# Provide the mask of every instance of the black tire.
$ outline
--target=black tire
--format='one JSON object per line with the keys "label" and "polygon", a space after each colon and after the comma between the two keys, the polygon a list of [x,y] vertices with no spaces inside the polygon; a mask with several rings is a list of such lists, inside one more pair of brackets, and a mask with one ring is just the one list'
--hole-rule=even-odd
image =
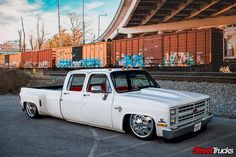
{"label": "black tire", "polygon": [[207,130],[207,125],[206,125],[202,126],[202,127],[200,131],[198,131],[199,133],[203,132]]}
{"label": "black tire", "polygon": [[134,135],[140,139],[145,140],[150,140],[155,136],[156,132],[155,124],[154,119],[148,116],[134,114],[130,116],[129,121],[129,127],[131,131]]}
{"label": "black tire", "polygon": [[39,117],[37,106],[35,104],[28,102],[27,102],[25,106],[26,113],[29,117],[34,119]]}

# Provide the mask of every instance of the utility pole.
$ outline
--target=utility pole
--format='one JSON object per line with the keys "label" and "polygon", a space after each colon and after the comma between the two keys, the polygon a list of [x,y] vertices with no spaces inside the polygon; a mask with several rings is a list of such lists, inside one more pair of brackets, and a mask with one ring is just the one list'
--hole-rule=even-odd
{"label": "utility pole", "polygon": [[58,23],[59,37],[59,48],[61,48],[62,44],[61,35],[61,31],[60,18],[60,0],[58,0]]}
{"label": "utility pole", "polygon": [[98,15],[98,39],[100,35],[100,20],[101,16],[107,16],[107,14],[100,14],[102,15]]}
{"label": "utility pole", "polygon": [[85,15],[84,10],[85,12],[84,7],[84,0],[83,1],[83,14],[82,12],[83,16],[83,44],[85,44],[85,20],[84,17],[85,19],[84,15],[85,17],[84,13]]}

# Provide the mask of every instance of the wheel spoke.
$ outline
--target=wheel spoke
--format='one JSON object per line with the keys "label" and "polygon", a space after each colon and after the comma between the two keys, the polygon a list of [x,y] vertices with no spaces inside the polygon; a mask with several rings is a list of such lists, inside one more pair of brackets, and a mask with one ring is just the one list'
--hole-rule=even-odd
{"label": "wheel spoke", "polygon": [[146,116],[140,115],[132,115],[130,121],[131,129],[133,130],[134,134],[135,134],[139,137],[140,137],[144,138],[149,136],[153,131],[153,122],[152,118]]}
{"label": "wheel spoke", "polygon": [[27,113],[30,117],[34,117],[37,113],[37,109],[35,105],[31,103],[27,103],[26,107],[26,111]]}

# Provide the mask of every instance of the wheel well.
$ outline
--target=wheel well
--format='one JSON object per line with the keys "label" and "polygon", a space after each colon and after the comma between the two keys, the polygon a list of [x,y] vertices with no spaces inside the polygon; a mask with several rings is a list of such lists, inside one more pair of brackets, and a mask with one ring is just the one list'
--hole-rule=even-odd
{"label": "wheel well", "polygon": [[24,111],[26,108],[26,106],[27,102],[24,102],[23,105]]}
{"label": "wheel well", "polygon": [[35,105],[36,107],[38,106],[34,103],[30,102],[23,102],[23,108],[26,109],[26,107],[27,103],[31,103]]}
{"label": "wheel well", "polygon": [[132,114],[126,114],[123,119],[123,130],[126,132],[130,131],[129,130],[129,119],[131,115]]}

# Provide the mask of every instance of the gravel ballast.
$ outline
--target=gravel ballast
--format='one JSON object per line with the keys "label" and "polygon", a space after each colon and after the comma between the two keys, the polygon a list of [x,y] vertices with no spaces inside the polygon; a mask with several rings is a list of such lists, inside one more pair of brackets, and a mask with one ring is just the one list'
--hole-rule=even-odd
{"label": "gravel ballast", "polygon": [[236,118],[236,84],[219,83],[199,82],[176,81],[169,81],[157,80],[157,81],[161,86],[162,88],[178,90],[190,91],[191,92],[196,92],[209,95],[210,97],[210,110],[214,115],[227,117]]}

